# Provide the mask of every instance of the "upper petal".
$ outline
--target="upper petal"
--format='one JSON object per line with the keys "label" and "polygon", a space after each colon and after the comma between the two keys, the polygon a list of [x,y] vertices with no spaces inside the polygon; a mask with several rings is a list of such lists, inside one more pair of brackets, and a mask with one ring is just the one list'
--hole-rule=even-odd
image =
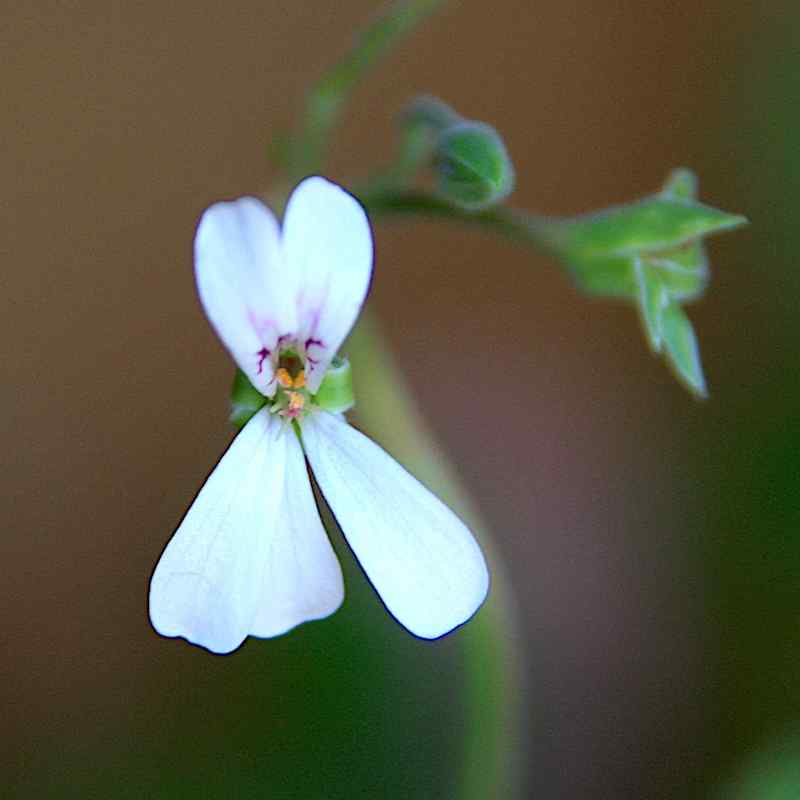
{"label": "upper petal", "polygon": [[341,569],[321,522],[314,499],[301,446],[293,431],[288,438],[283,491],[269,544],[258,609],[249,630],[251,635],[263,637],[277,636],[306,621],[326,617],[338,609],[344,597],[344,588]]}
{"label": "upper petal", "polygon": [[181,636],[216,653],[227,653],[239,647],[249,632],[261,598],[266,559],[283,486],[288,428],[264,409],[252,418],[231,445],[207,480],[162,554],[151,580],[149,600],[150,619],[155,629],[164,636]]}
{"label": "upper petal", "polygon": [[310,391],[316,391],[330,362],[354,323],[367,292],[371,275],[373,250],[371,230],[364,210],[352,196],[336,185],[316,175],[301,182],[289,198],[283,225],[283,250],[286,269],[294,287],[300,344],[305,345],[307,353],[306,375]]}
{"label": "upper petal", "polygon": [[200,298],[209,319],[234,359],[256,388],[266,395],[272,376],[272,366],[269,358],[280,335],[294,332],[295,324],[293,292],[283,282],[283,265],[278,224],[272,212],[260,201],[251,197],[244,197],[235,201],[216,203],[205,212],[199,223],[195,239],[195,273]]}
{"label": "upper petal", "polygon": [[411,632],[423,638],[437,638],[472,617],[485,598],[489,583],[488,572],[481,551],[470,532],[454,513],[378,446],[339,417],[319,411],[302,422],[304,447],[317,481],[343,532],[369,578],[390,612]]}

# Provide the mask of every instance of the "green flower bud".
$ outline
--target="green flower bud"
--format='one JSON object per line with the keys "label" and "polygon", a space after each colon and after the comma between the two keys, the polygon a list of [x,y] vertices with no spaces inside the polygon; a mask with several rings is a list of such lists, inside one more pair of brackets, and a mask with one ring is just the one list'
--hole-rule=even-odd
{"label": "green flower bud", "polygon": [[494,128],[482,122],[465,119],[444,102],[435,97],[424,95],[414,99],[404,111],[400,118],[403,133],[400,170],[405,173],[425,163],[432,168],[439,193],[453,205],[472,211],[485,209],[501,201],[512,191],[514,184],[514,171],[503,140]]}
{"label": "green flower bud", "polygon": [[434,156],[434,166],[439,192],[456,205],[469,210],[481,210],[500,202],[512,191],[514,184],[514,171],[505,146],[499,134],[490,126],[479,122],[465,121],[444,130],[438,139]]}

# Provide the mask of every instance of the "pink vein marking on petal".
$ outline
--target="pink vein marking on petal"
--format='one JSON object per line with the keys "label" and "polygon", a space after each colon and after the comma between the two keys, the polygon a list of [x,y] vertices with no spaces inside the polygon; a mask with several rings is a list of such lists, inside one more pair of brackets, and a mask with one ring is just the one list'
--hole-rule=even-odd
{"label": "pink vein marking on petal", "polygon": [[267,347],[263,347],[257,354],[258,361],[257,374],[261,374],[262,373],[264,361],[271,355],[271,351],[266,348]]}
{"label": "pink vein marking on petal", "polygon": [[317,347],[324,350],[324,344],[321,340],[309,337],[305,342],[304,347],[306,354],[306,359],[312,366],[318,363],[320,359],[312,357],[309,353],[309,349],[312,347]]}

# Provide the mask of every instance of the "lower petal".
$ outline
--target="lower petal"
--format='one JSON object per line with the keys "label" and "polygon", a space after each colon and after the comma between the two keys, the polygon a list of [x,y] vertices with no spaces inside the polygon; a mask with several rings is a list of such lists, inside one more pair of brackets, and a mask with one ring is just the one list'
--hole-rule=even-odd
{"label": "lower petal", "polygon": [[226,653],[238,648],[247,636],[259,603],[269,543],[273,535],[275,517],[283,491],[288,429],[265,408],[252,418],[231,445],[207,480],[162,554],[151,580],[149,602],[150,619],[155,629],[164,636],[182,637],[213,652]]}
{"label": "lower petal", "polygon": [[270,540],[258,609],[250,628],[250,635],[262,637],[277,636],[304,622],[327,617],[339,608],[345,595],[341,569],[321,522],[312,491],[301,446],[293,430],[287,445],[285,478],[283,492],[274,522],[275,529]]}
{"label": "lower petal", "polygon": [[370,580],[388,609],[400,623],[417,636],[430,639],[442,636],[471,617],[482,603],[488,591],[489,576],[481,551],[469,530],[454,513],[377,445],[338,416],[319,411],[302,422],[304,447],[316,479],[344,534]]}

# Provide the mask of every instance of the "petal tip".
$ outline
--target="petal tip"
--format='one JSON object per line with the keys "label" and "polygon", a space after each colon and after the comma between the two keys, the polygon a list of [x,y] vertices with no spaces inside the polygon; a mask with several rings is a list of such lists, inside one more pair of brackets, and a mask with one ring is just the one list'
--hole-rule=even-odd
{"label": "petal tip", "polygon": [[199,646],[217,654],[227,654],[239,648],[247,636],[236,622],[234,611],[221,603],[214,603],[213,599],[218,594],[209,580],[202,575],[195,573],[174,573],[162,577],[155,575],[151,585],[149,604],[149,614],[152,626],[159,634],[168,638],[182,638],[191,644]]}

